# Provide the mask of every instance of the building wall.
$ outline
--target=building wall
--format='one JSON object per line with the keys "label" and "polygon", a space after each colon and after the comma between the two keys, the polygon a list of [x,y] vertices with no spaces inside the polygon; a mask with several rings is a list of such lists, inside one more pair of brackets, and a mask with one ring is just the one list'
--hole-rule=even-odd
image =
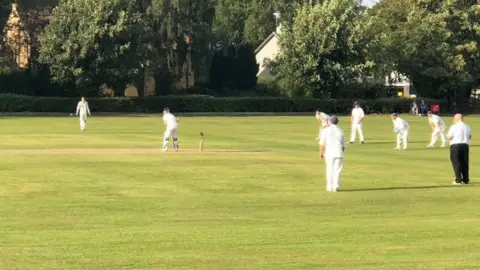
{"label": "building wall", "polygon": [[262,77],[268,79],[273,79],[273,77],[266,66],[265,67],[264,61],[267,59],[274,60],[278,54],[280,50],[280,48],[277,36],[273,36],[269,42],[256,54],[256,61],[258,65],[259,63],[259,71],[257,75],[258,77]]}

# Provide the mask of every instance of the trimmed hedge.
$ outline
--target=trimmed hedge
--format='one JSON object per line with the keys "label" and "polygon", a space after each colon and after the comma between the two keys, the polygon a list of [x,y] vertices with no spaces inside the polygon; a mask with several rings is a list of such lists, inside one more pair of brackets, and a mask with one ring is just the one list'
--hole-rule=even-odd
{"label": "trimmed hedge", "polygon": [[[88,99],[91,110],[97,112],[142,113],[161,113],[164,107],[168,107],[174,112],[302,112],[313,111],[318,108],[328,113],[345,114],[350,113],[352,106],[352,100],[324,100],[263,97],[233,97],[217,98],[209,96],[157,96],[159,97],[115,98],[92,98]],[[69,113],[74,111],[80,98],[42,97],[10,95],[0,95],[0,112],[56,112]],[[382,114],[394,112],[405,113],[409,111],[412,101],[407,99],[388,99],[366,100],[358,100],[367,114],[375,113]],[[424,100],[429,104],[439,104],[442,110],[446,109],[446,101],[430,100]]]}

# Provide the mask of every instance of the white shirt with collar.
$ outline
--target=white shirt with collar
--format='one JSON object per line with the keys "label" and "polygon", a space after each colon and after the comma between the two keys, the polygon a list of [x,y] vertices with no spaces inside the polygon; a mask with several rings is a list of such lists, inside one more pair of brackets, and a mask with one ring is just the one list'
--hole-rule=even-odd
{"label": "white shirt with collar", "polygon": [[399,132],[407,131],[409,128],[409,124],[404,120],[399,117],[397,117],[394,121],[393,119],[394,129],[395,130]]}
{"label": "white shirt with collar", "polygon": [[325,121],[327,121],[329,119],[329,115],[323,112],[320,112],[319,114],[321,119]]}
{"label": "white shirt with collar", "polygon": [[319,119],[321,123],[322,128],[324,128],[328,125],[329,121],[329,115],[323,112],[319,112],[318,116],[317,114],[317,119]]}
{"label": "white shirt with collar", "polygon": [[178,124],[178,122],[176,118],[173,114],[169,113],[167,113],[163,115],[163,120],[168,130],[169,129],[173,129],[177,128]]}
{"label": "white shirt with collar", "polygon": [[445,122],[437,115],[433,114],[430,118],[429,116],[429,122],[435,126],[436,127],[445,128],[446,126]]}
{"label": "white shirt with collar", "polygon": [[78,114],[85,115],[90,114],[89,106],[87,101],[79,101],[77,105],[76,114]]}
{"label": "white shirt with collar", "polygon": [[450,140],[450,145],[461,144],[468,144],[470,139],[471,139],[471,128],[466,124],[462,121],[458,122],[451,126],[448,132],[447,136]]}
{"label": "white shirt with collar", "polygon": [[360,107],[356,108],[353,108],[351,113],[352,119],[353,120],[352,123],[354,124],[358,124],[361,119],[365,117],[365,115],[363,109]]}
{"label": "white shirt with collar", "polygon": [[346,146],[346,143],[343,132],[337,125],[331,124],[330,126],[322,130],[319,142],[319,144],[325,146],[325,157],[330,158],[342,158],[344,154],[343,153]]}

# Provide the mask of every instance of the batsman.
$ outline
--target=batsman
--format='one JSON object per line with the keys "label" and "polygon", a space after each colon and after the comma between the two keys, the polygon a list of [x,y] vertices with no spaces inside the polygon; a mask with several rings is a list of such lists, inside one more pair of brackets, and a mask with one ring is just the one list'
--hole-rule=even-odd
{"label": "batsman", "polygon": [[164,108],[163,113],[163,120],[166,127],[166,129],[164,133],[164,138],[163,142],[162,151],[166,152],[168,149],[168,144],[171,137],[173,141],[174,151],[177,152],[179,148],[178,141],[178,136],[177,132],[178,126],[178,118],[177,118],[172,114],[170,112],[169,108]]}

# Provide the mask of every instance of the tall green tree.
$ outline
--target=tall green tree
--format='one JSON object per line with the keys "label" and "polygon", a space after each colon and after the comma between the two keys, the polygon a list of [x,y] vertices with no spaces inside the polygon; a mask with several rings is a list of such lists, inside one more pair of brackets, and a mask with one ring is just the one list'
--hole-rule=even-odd
{"label": "tall green tree", "polygon": [[418,92],[424,96],[446,96],[456,98],[468,97],[472,89],[479,86],[479,63],[480,8],[476,0],[456,0],[442,1],[438,0],[424,1],[402,0],[384,0],[372,9],[370,19],[370,31],[373,42],[368,56],[375,62],[377,70],[385,72],[396,70],[408,76],[413,82]]}
{"label": "tall green tree", "polygon": [[251,1],[246,11],[244,30],[244,41],[252,46],[256,47],[260,45],[276,28],[276,22],[273,13],[277,11],[273,2],[268,0],[255,0]]}
{"label": "tall green tree", "polygon": [[0,67],[0,74],[5,72],[9,72],[11,68],[3,66],[8,66],[11,61],[10,53],[6,48],[3,43],[4,43],[4,38],[3,36],[6,24],[10,15],[12,6],[12,0],[0,0],[0,65],[3,67]]}
{"label": "tall green tree", "polygon": [[152,0],[152,4],[148,11],[148,19],[151,29],[151,43],[156,55],[152,59],[157,85],[161,87],[157,90],[164,90],[169,87],[172,83],[188,76],[190,70],[196,71],[198,75],[208,76],[208,61],[211,60],[210,51],[211,46],[209,37],[211,32],[211,27],[213,15],[213,2],[209,0],[188,1],[172,0]]}
{"label": "tall green tree", "polygon": [[126,85],[136,80],[144,67],[146,62],[148,45],[143,42],[142,37],[146,28],[143,14],[138,12],[138,2],[125,0],[62,0],[57,8],[53,10],[51,21],[40,37],[40,62],[48,66],[55,82],[66,84],[73,83],[80,88],[96,88],[105,83],[115,89],[117,95],[122,95]]}
{"label": "tall green tree", "polygon": [[11,12],[11,9],[13,0],[0,0],[0,36],[2,36],[3,32],[3,30],[5,27],[7,21]]}
{"label": "tall green tree", "polygon": [[362,77],[364,70],[370,65],[365,60],[363,53],[364,48],[362,29],[359,22],[364,14],[359,1],[343,0],[327,0],[322,3],[311,5],[304,5],[297,8],[292,25],[286,26],[280,39],[281,53],[272,65],[278,79],[288,95],[292,96],[325,97],[336,97],[342,87],[356,82]]}

